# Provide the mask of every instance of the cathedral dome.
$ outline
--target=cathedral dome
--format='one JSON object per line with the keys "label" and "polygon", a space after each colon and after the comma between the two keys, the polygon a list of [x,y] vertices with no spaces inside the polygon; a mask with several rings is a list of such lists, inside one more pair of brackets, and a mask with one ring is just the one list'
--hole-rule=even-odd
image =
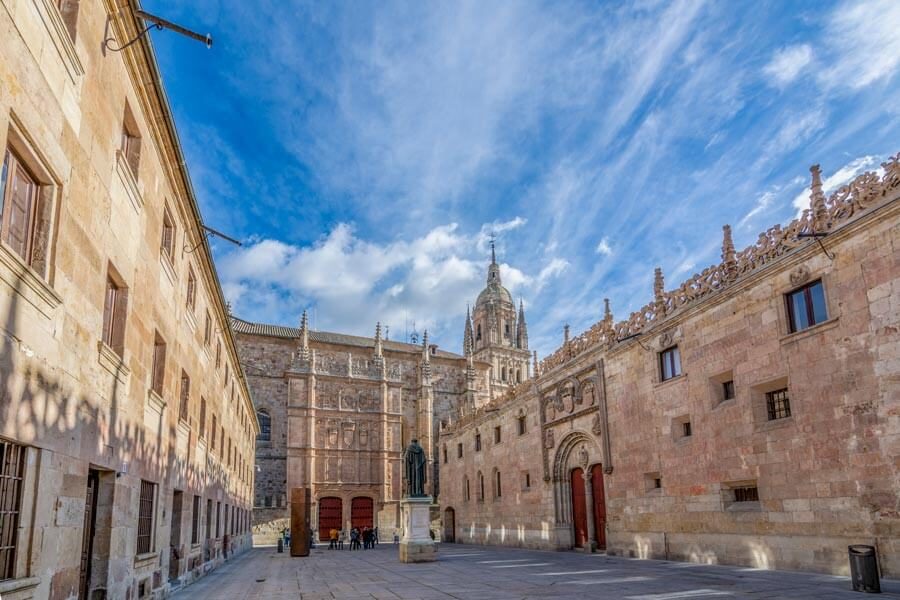
{"label": "cathedral dome", "polygon": [[498,283],[489,283],[488,286],[477,296],[476,306],[480,306],[487,303],[498,302],[513,303],[511,294],[505,287]]}

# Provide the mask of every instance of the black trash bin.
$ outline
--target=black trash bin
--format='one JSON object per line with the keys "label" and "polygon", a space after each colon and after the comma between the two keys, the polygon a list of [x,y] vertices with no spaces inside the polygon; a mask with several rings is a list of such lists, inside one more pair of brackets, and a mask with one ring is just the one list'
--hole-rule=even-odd
{"label": "black trash bin", "polygon": [[283,553],[284,551],[284,539],[280,537],[279,537],[277,541],[277,553]]}
{"label": "black trash bin", "polygon": [[850,545],[848,548],[851,576],[852,589],[856,591],[874,593],[881,593],[876,551],[873,546],[863,545]]}

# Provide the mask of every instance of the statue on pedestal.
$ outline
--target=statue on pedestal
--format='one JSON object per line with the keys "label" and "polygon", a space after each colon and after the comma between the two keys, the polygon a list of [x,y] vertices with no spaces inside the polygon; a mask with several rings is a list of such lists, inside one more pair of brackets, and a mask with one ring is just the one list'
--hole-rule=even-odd
{"label": "statue on pedestal", "polygon": [[404,452],[403,461],[405,478],[407,482],[407,496],[414,498],[426,497],[425,490],[427,461],[424,449],[419,445],[417,439],[413,439]]}

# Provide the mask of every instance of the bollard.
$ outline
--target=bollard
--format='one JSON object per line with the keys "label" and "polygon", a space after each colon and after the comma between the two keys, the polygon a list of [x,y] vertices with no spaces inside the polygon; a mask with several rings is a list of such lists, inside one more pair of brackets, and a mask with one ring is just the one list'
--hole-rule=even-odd
{"label": "bollard", "polygon": [[850,545],[848,548],[851,576],[851,583],[853,591],[876,593],[881,593],[876,551],[873,546],[863,545]]}
{"label": "bollard", "polygon": [[279,537],[277,541],[277,552],[279,553],[283,553],[284,549],[284,542],[283,538]]}

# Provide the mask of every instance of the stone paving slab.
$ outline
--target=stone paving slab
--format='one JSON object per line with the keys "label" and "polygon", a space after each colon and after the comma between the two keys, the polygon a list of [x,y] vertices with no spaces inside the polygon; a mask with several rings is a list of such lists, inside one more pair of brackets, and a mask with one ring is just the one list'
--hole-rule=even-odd
{"label": "stone paving slab", "polygon": [[[273,547],[256,548],[232,560],[174,596],[177,600],[362,600],[556,600],[579,599],[670,600],[748,598],[755,599],[813,598],[825,600],[856,599],[871,597],[850,591],[849,578],[827,575],[611,557],[570,552],[554,552],[465,545],[441,545],[436,563],[400,564],[396,545],[384,544],[370,551],[340,551],[315,548],[308,558],[292,558],[286,553],[278,554]],[[883,580],[881,598],[900,599],[900,581]]]}

